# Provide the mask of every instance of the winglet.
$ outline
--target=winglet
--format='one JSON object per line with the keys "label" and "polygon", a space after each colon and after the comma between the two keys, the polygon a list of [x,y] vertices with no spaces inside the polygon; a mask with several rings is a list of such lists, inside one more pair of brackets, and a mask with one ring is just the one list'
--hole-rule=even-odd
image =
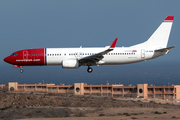
{"label": "winglet", "polygon": [[167,16],[165,20],[163,21],[173,21],[174,17],[175,16]]}
{"label": "winglet", "polygon": [[111,45],[110,48],[115,48],[116,44],[118,38],[116,38]]}

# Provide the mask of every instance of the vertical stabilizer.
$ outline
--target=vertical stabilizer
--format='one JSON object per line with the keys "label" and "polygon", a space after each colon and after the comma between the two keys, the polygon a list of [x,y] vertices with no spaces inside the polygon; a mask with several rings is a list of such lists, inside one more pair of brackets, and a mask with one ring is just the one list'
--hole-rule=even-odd
{"label": "vertical stabilizer", "polygon": [[162,48],[166,48],[167,46],[167,44],[168,42],[171,29],[174,17],[175,16],[168,16],[161,24],[151,36],[148,40],[143,43],[141,43],[130,47],[134,47],[149,48],[158,48],[156,49]]}

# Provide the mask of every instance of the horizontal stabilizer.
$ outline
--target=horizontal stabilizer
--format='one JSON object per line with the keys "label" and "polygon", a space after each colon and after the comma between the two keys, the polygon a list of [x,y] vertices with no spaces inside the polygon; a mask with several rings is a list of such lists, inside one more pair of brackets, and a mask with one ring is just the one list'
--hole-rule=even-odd
{"label": "horizontal stabilizer", "polygon": [[160,49],[154,51],[156,52],[161,52],[168,51],[176,47],[177,46],[173,46],[171,47]]}

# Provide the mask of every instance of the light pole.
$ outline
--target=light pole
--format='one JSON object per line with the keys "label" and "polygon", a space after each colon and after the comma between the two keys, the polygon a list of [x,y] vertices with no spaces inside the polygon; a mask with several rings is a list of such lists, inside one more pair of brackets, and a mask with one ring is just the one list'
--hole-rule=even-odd
{"label": "light pole", "polygon": [[[61,91],[60,89],[60,93],[62,93],[62,88],[60,86]],[[62,85],[62,83],[59,84]]]}
{"label": "light pole", "polygon": [[44,79],[43,81],[43,90],[44,88]]}
{"label": "light pole", "polygon": [[107,84],[107,97],[108,95],[108,80],[106,84]]}
{"label": "light pole", "polygon": [[169,91],[168,89],[169,96],[169,100],[170,98],[170,85],[168,81],[168,85]]}

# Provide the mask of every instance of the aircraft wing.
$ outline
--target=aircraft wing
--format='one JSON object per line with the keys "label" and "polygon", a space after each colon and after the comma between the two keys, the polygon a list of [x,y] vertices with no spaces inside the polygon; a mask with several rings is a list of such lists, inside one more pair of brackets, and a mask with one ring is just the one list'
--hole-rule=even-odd
{"label": "aircraft wing", "polygon": [[103,55],[107,54],[108,53],[114,49],[118,38],[116,38],[113,42],[109,48],[101,52],[88,56],[84,57],[79,59],[79,62],[85,63],[90,62],[97,62],[104,58]]}

